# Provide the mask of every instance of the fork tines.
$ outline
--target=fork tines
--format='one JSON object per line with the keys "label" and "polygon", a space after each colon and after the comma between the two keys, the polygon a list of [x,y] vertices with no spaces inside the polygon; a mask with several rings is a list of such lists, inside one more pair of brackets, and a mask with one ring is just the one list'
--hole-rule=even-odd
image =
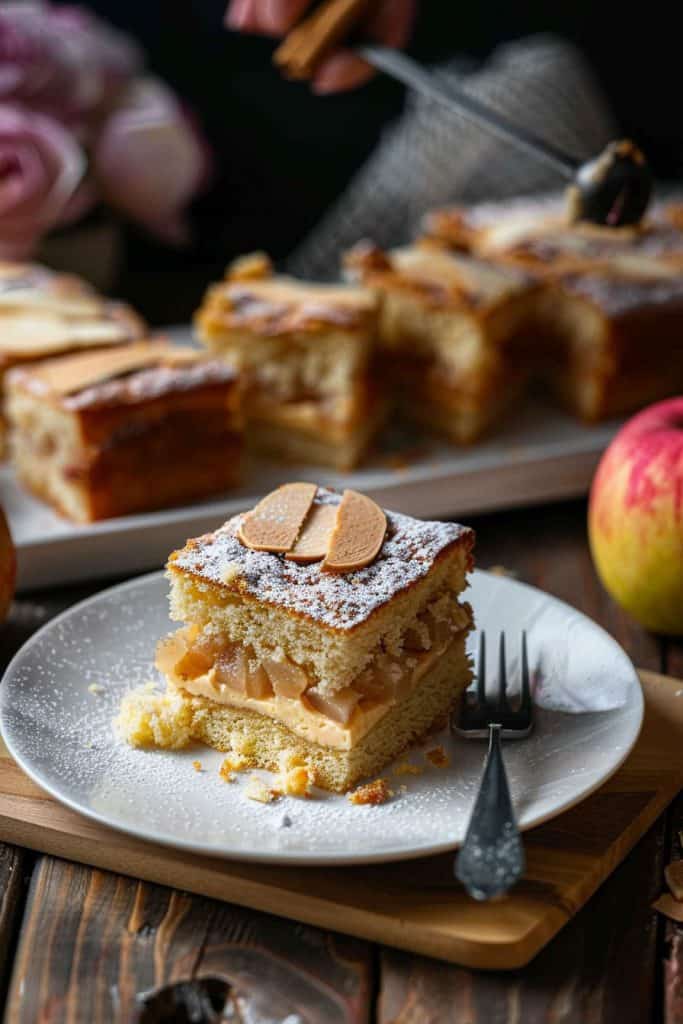
{"label": "fork tines", "polygon": [[499,639],[499,663],[497,685],[494,698],[488,694],[486,684],[486,639],[483,630],[480,635],[475,691],[466,693],[458,711],[454,727],[459,734],[471,738],[487,736],[490,724],[500,725],[505,738],[522,738],[530,733],[533,723],[533,713],[529,675],[526,632],[521,633],[521,659],[519,700],[514,708],[508,698],[507,685],[507,666],[505,634],[501,632]]}

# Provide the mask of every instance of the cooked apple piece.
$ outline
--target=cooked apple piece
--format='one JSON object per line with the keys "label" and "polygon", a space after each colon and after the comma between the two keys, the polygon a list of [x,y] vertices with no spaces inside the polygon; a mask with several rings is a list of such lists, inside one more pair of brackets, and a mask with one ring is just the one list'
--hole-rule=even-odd
{"label": "cooked apple piece", "polygon": [[310,702],[312,707],[327,717],[343,725],[348,723],[360,699],[360,694],[351,687],[345,687],[332,694],[324,695],[316,687],[307,689],[306,700]]}
{"label": "cooked apple piece", "polygon": [[309,683],[309,678],[303,669],[287,659],[280,661],[269,659],[263,663],[276,695],[294,699],[299,698],[306,689]]}
{"label": "cooked apple piece", "polygon": [[246,692],[248,696],[258,699],[265,699],[273,695],[273,687],[270,679],[263,666],[252,660],[248,660],[247,665]]}
{"label": "cooked apple piece", "polygon": [[241,645],[231,645],[223,649],[215,664],[216,680],[221,684],[238,693],[247,695],[247,675],[248,669],[246,651]]}

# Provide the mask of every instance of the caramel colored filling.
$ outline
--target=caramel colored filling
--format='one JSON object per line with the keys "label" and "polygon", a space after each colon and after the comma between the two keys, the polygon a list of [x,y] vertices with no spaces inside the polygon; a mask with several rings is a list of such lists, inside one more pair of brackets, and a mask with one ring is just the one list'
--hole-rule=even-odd
{"label": "caramel colored filling", "polygon": [[155,664],[173,687],[233,707],[249,709],[277,720],[307,740],[336,749],[351,749],[393,705],[405,699],[418,684],[421,678],[446,651],[467,625],[460,616],[447,620],[435,618],[426,611],[407,633],[402,658],[381,654],[349,685],[333,693],[322,694],[307,671],[287,658],[258,661],[251,649],[206,635],[196,626],[186,626],[159,642]]}

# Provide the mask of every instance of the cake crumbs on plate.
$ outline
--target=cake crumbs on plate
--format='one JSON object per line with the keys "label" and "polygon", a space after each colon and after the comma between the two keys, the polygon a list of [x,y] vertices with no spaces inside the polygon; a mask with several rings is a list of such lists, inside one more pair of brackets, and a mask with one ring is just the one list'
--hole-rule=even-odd
{"label": "cake crumbs on plate", "polygon": [[95,683],[91,683],[88,687],[88,692],[94,695],[100,695],[106,692],[105,686]]}
{"label": "cake crumbs on plate", "polygon": [[219,776],[226,782],[230,783],[235,782],[236,774],[244,770],[247,766],[246,760],[240,756],[228,756],[223,759],[219,768]]}
{"label": "cake crumbs on plate", "polygon": [[200,760],[193,760],[192,762],[192,766],[195,772],[200,773],[202,772],[202,765]]}
{"label": "cake crumbs on plate", "polygon": [[353,804],[357,806],[377,806],[386,803],[394,795],[393,791],[389,788],[386,778],[379,778],[357,788],[347,795],[347,799]]}
{"label": "cake crumbs on plate", "polygon": [[246,797],[250,800],[266,804],[275,800],[282,795],[278,789],[268,786],[258,775],[252,775],[249,780],[245,792]]}
{"label": "cake crumbs on plate", "polygon": [[425,752],[425,758],[433,765],[438,768],[445,768],[449,766],[452,761],[442,745],[439,745]]}
{"label": "cake crumbs on plate", "polygon": [[424,769],[423,768],[408,761],[404,761],[393,767],[393,775],[399,777],[407,775],[417,776],[422,774]]}

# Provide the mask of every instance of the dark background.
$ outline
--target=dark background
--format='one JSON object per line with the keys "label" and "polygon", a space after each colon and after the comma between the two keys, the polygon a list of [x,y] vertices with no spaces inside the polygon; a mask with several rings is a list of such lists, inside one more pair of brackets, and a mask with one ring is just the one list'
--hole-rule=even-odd
{"label": "dark background", "polygon": [[[118,289],[157,324],[189,319],[207,281],[220,275],[226,263],[238,253],[261,247],[278,259],[286,256],[317,220],[372,149],[385,123],[402,111],[403,88],[382,76],[356,92],[324,97],[313,97],[304,85],[283,82],[269,64],[274,41],[235,34],[223,28],[224,0],[95,0],[89,7],[138,38],[147,51],[150,68],[164,78],[193,106],[214,149],[218,164],[210,189],[192,207],[195,243],[183,252],[165,249],[131,227],[126,230],[126,261]],[[682,55],[673,5],[631,5],[593,2],[555,3],[482,2],[478,0],[423,0],[409,52],[427,62],[467,53],[476,62],[484,59],[498,43],[536,32],[556,32],[574,41],[588,58],[620,122],[623,133],[636,139],[647,153],[659,177],[673,179],[683,176],[683,117],[680,100]]]}

